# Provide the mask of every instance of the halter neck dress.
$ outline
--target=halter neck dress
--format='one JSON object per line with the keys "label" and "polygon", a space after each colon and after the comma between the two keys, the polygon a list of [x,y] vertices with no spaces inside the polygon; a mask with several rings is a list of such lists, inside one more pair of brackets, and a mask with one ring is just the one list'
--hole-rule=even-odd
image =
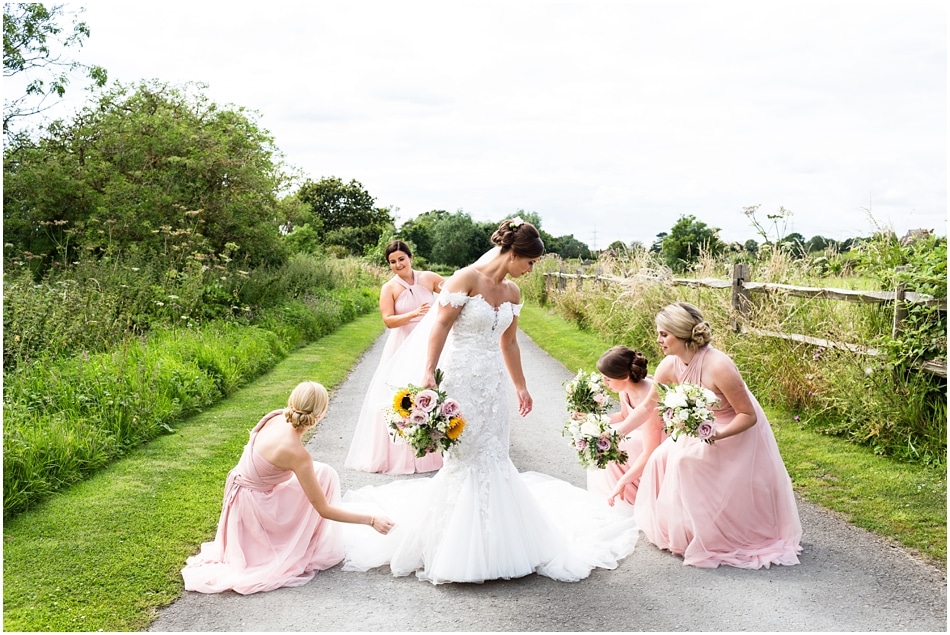
{"label": "halter neck dress", "polygon": [[[634,509],[636,522],[651,543],[684,558],[684,564],[707,568],[725,565],[741,568],[756,569],[774,564],[798,565],[802,530],[792,486],[768,420],[754,396],[749,393],[757,419],[756,424],[739,434],[708,444],[693,437],[666,438],[650,457],[641,479]],[[703,361],[711,346],[701,347],[688,366],[674,357],[674,371],[677,382],[703,385]],[[722,406],[714,412],[716,425],[726,425],[737,415],[722,393],[717,393]]]}
{"label": "halter neck dress", "polygon": [[[266,414],[251,431],[240,461],[227,475],[220,519],[214,540],[203,544],[198,554],[189,558],[181,571],[186,590],[204,593],[215,593],[232,590],[241,595],[306,584],[319,571],[333,567],[343,560],[343,541],[338,524],[319,515],[308,499],[294,473],[276,467],[255,450],[254,445],[259,431],[272,419],[283,416],[283,409]],[[330,505],[338,505],[340,501],[340,486],[337,472],[329,465],[314,461],[316,476]]]}
{"label": "halter neck dress", "polygon": [[[389,429],[384,417],[384,411],[391,403],[391,397],[399,386],[389,386],[382,377],[393,373],[387,373],[388,363],[419,323],[424,316],[417,316],[402,326],[389,330],[377,370],[369,385],[344,465],[348,469],[375,473],[404,474],[434,471],[442,466],[442,456],[438,453],[431,453],[419,459],[408,444],[394,442],[390,436]],[[435,297],[430,289],[419,284],[414,270],[411,284],[397,275],[393,279],[404,289],[396,299],[394,309],[396,315],[410,313],[426,302],[433,306]],[[406,368],[404,384],[419,381],[413,374],[422,371],[416,368]]]}

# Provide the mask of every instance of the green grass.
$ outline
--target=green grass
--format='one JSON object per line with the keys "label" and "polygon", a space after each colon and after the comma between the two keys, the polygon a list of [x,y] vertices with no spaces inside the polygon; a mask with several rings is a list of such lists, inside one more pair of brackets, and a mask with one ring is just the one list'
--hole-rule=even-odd
{"label": "green grass", "polygon": [[201,542],[213,534],[218,519],[224,477],[234,465],[259,414],[284,406],[292,388],[303,379],[315,379],[331,389],[340,383],[361,355],[383,331],[377,313],[360,317],[318,341],[291,354],[274,369],[220,404],[184,422],[175,434],[161,437],[131,452],[126,458],[4,524],[4,631],[125,631],[146,629],[159,608],[175,600],[183,590],[179,570]]}
{"label": "green grass", "polygon": [[[916,552],[925,559],[945,569],[947,553],[947,475],[945,469],[906,463],[876,455],[869,448],[855,445],[841,438],[822,435],[802,428],[794,420],[794,415],[778,408],[765,408],[796,492],[804,499],[836,512],[848,522],[893,540]],[[545,309],[527,304],[522,310],[519,326],[540,346],[570,370],[595,370],[599,356],[612,345],[595,334],[582,331]],[[652,368],[660,360],[650,360]]]}

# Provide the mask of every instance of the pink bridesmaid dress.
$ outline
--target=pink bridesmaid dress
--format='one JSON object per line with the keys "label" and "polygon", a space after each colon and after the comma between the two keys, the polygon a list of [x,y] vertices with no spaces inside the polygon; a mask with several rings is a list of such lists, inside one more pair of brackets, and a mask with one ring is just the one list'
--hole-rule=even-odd
{"label": "pink bridesmaid dress", "polygon": [[[645,468],[637,495],[634,513],[637,524],[652,544],[684,557],[684,564],[708,569],[724,565],[749,569],[768,568],[771,564],[798,565],[802,529],[790,479],[784,465],[768,420],[754,396],[750,394],[758,422],[742,433],[708,444],[691,437],[667,438],[653,453]],[[702,362],[709,345],[699,350],[688,366],[676,357],[673,368],[678,382],[702,384]],[[728,423],[737,414],[722,394],[718,394],[722,407],[714,412],[717,426]]]}
{"label": "pink bridesmaid dress", "polygon": [[[283,416],[283,410],[276,410],[264,416],[251,432],[238,465],[230,471],[226,480],[223,504],[215,539],[203,544],[199,553],[189,558],[181,572],[186,590],[204,593],[215,593],[231,590],[241,594],[250,594],[285,587],[301,586],[311,580],[318,571],[330,568],[341,562],[344,556],[342,534],[335,522],[322,518],[311,504],[292,471],[278,469],[253,449],[257,433],[270,419]],[[315,472],[330,505],[339,505],[340,487],[337,472],[328,465],[314,461]]]}
{"label": "pink bridesmaid dress", "polygon": [[[609,497],[617,483],[643,451],[642,428],[637,428],[620,443],[620,449],[627,452],[628,458],[624,464],[612,462],[602,469],[595,467],[588,468],[587,475],[587,487],[589,491],[605,498]],[[641,479],[637,479],[625,486],[622,492],[622,500],[631,505],[635,502],[639,485]],[[631,403],[627,394],[623,393],[622,399],[624,399],[628,408],[634,409],[636,405]]]}
{"label": "pink bridesmaid dress", "polygon": [[[385,385],[384,376],[392,376],[391,372],[387,373],[387,363],[420,322],[423,316],[417,316],[402,326],[389,330],[378,367],[367,392],[344,465],[348,469],[377,473],[408,474],[438,470],[442,465],[441,453],[431,453],[419,458],[415,456],[415,451],[407,444],[394,442],[390,436],[388,426],[384,418],[384,410],[391,405],[391,399],[397,387]],[[424,303],[434,304],[434,295],[431,290],[416,283],[415,271],[412,285],[397,276],[393,278],[406,289],[395,300],[395,314],[403,314],[413,311]],[[422,369],[406,369],[406,383],[421,380]],[[414,371],[419,377],[413,376]]]}

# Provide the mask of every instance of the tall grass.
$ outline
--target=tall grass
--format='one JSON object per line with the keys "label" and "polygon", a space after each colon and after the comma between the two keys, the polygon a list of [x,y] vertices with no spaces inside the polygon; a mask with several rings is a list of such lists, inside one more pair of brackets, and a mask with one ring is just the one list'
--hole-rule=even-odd
{"label": "tall grass", "polygon": [[[733,315],[730,290],[671,285],[672,273],[643,250],[624,257],[603,259],[596,264],[602,274],[623,279],[619,282],[569,280],[561,292],[544,287],[544,273],[559,270],[565,263],[547,255],[521,285],[525,296],[552,307],[561,316],[613,343],[627,345],[644,353],[652,364],[659,360],[654,317],[663,306],[674,301],[689,301],[702,309],[714,332],[714,345],[735,358],[749,387],[761,401],[794,410],[800,424],[824,433],[845,436],[856,443],[872,447],[876,453],[910,461],[937,464],[946,463],[947,408],[945,379],[911,370],[885,354],[876,357],[774,338],[737,334],[732,327]],[[757,329],[804,334],[835,342],[873,345],[890,337],[892,309],[877,305],[797,298],[779,294],[756,294],[750,321]],[[824,278],[817,280],[809,261],[793,259],[783,251],[772,251],[753,264],[751,279],[758,281],[853,289],[855,283],[849,279]],[[693,277],[728,279],[731,265],[703,256],[692,272]],[[565,267],[571,273],[577,266]]]}
{"label": "tall grass", "polygon": [[[3,432],[4,517],[21,512],[56,491],[82,479],[143,442],[173,431],[177,422],[217,402],[267,370],[292,351],[377,308],[377,273],[357,262],[302,257],[289,262],[283,288],[272,281],[268,304],[220,319],[179,319],[171,329],[95,329],[88,316],[103,314],[79,291],[86,283],[63,278],[54,282],[32,283],[20,271],[5,280],[5,299],[16,297],[13,308],[5,306],[5,339],[15,338],[10,364],[4,365]],[[135,295],[132,291],[104,289],[101,297],[116,299]],[[68,310],[89,331],[68,328]],[[64,288],[61,306],[52,301],[53,288]]]}

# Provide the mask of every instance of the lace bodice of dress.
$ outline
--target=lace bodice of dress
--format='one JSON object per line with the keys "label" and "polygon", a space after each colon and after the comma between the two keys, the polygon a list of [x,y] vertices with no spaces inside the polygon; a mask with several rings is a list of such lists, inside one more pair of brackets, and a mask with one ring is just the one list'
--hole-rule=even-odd
{"label": "lace bodice of dress", "polygon": [[438,298],[441,305],[464,306],[454,324],[441,361],[445,378],[444,387],[449,395],[459,401],[467,423],[459,444],[445,453],[446,465],[450,470],[465,467],[488,469],[508,461],[509,439],[508,378],[499,344],[501,336],[510,325],[522,306],[504,302],[497,309],[488,303],[481,295],[469,296],[465,294],[443,291]]}
{"label": "lace bodice of dress", "polygon": [[464,293],[443,291],[438,298],[441,305],[464,306],[453,329],[454,345],[459,348],[468,348],[488,350],[497,350],[501,334],[510,326],[514,317],[520,313],[521,305],[513,305],[509,302],[504,302],[497,309],[487,302],[481,295],[469,296]]}

